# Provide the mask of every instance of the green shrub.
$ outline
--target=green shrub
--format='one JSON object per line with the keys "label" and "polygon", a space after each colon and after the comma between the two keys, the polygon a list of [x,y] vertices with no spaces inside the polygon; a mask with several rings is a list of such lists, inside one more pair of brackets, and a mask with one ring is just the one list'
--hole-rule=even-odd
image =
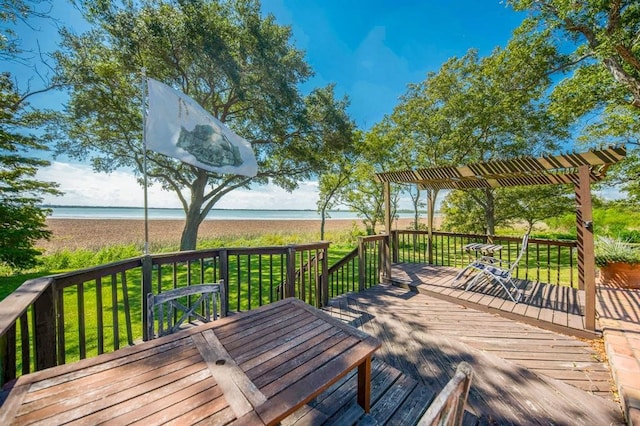
{"label": "green shrub", "polygon": [[640,263],[640,250],[627,242],[620,239],[604,236],[596,237],[595,250],[595,262],[597,266],[602,267],[610,263],[621,262],[635,264]]}

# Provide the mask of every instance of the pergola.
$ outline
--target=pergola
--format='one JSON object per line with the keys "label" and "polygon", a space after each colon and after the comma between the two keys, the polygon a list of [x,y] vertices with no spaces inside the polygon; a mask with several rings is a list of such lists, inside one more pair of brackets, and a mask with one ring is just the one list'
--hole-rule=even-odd
{"label": "pergola", "polygon": [[[385,172],[376,174],[377,181],[384,183],[385,199],[385,224],[391,224],[390,183],[411,183],[428,190],[454,189],[493,188],[536,185],[573,184],[575,193],[578,259],[578,288],[585,291],[585,324],[587,329],[595,331],[595,268],[592,218],[591,183],[602,180],[609,166],[623,159],[627,150],[622,146],[579,153],[572,153],[553,156],[525,157],[471,164],[459,167],[439,167]],[[432,241],[432,230],[430,225],[428,238],[430,248]]]}

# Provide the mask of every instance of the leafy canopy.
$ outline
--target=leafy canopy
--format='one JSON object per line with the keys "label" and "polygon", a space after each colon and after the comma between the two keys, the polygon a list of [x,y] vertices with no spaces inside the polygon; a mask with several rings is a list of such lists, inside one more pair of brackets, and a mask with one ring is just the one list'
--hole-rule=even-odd
{"label": "leafy canopy", "polygon": [[258,161],[258,175],[254,178],[210,173],[154,153],[149,153],[147,171],[150,181],[174,192],[182,204],[186,218],[180,249],[195,249],[198,226],[212,207],[222,198],[237,188],[273,182],[288,190],[294,189],[299,181],[322,168],[324,161],[346,139],[339,136],[350,131],[351,123],[344,111],[345,103],[335,100],[332,88],[315,89],[305,98],[298,88],[312,74],[302,52],[291,46],[291,29],[277,24],[271,15],[261,16],[259,0],[205,0],[122,2],[78,1],[93,28],[88,34],[76,35],[67,30],[63,32],[63,48],[57,56],[65,77],[72,88],[58,149],[78,158],[90,158],[96,171],[111,171],[118,167],[133,167],[139,174],[143,173],[141,70],[188,95],[241,136],[251,142]]}
{"label": "leafy canopy", "polygon": [[579,2],[562,0],[509,0],[509,4],[516,10],[529,11],[529,15],[515,36],[525,40],[544,35],[547,44],[555,50],[557,60],[548,64],[546,75],[558,74],[564,77],[554,88],[551,94],[554,112],[568,121],[575,121],[580,141],[589,145],[620,143],[627,145],[628,156],[625,160],[612,168],[612,183],[620,185],[636,203],[640,202],[640,40],[640,2],[633,0],[584,0]]}
{"label": "leafy canopy", "polygon": [[[0,264],[13,269],[22,269],[34,266],[40,253],[36,247],[37,240],[49,238],[51,234],[47,229],[45,219],[49,211],[39,207],[43,194],[59,194],[54,183],[42,182],[35,178],[38,168],[48,166],[50,162],[35,157],[40,152],[48,149],[41,139],[28,133],[41,126],[45,114],[29,107],[27,99],[36,92],[20,92],[12,75],[5,72],[0,74]],[[30,16],[43,16],[34,8],[44,2],[14,0],[3,3],[0,9],[0,58],[9,61],[26,61],[20,56],[24,53],[14,27],[17,21],[27,20]]]}

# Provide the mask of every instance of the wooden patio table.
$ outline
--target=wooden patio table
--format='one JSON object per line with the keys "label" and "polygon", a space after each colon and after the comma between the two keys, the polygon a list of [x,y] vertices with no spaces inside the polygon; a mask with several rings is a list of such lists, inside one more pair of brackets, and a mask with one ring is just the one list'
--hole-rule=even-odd
{"label": "wooden patio table", "polygon": [[0,409],[0,424],[57,424],[69,422],[80,424],[158,424],[162,423],[193,424],[202,421],[226,424],[276,424],[357,367],[358,379],[357,401],[367,413],[370,407],[371,356],[380,345],[376,339],[296,299],[290,298],[250,311],[236,314],[163,337],[95,357],[25,375],[6,385],[4,391],[6,398]]}

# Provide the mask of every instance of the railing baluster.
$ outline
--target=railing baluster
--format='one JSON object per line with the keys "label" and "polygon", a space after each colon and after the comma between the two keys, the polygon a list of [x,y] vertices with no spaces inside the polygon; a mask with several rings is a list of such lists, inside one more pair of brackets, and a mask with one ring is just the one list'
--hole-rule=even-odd
{"label": "railing baluster", "polygon": [[[20,316],[20,326],[21,346],[22,374],[28,374],[31,370],[31,362],[30,339],[29,320],[28,316],[29,309],[25,313]],[[11,358],[13,361],[13,370],[12,372],[15,378],[16,369],[15,362],[16,351],[15,342],[15,327],[12,347],[13,355]]]}
{"label": "railing baluster", "polygon": [[557,246],[557,260],[556,269],[557,277],[556,284],[560,285],[561,275],[561,267],[560,269],[561,261],[562,248],[561,246]]}
{"label": "railing baluster", "polygon": [[127,281],[126,276],[126,271],[120,272],[121,276],[121,283],[122,287],[125,316],[127,332],[127,339],[129,345],[133,345],[134,341],[132,329],[131,313],[129,300],[128,293]]}
{"label": "railing baluster", "polygon": [[236,279],[237,277],[236,286],[236,297],[237,299],[236,304],[236,308],[237,312],[241,312],[241,274],[240,269],[241,267],[240,256],[238,253],[235,257],[236,265]]}
{"label": "railing baluster", "polygon": [[97,315],[97,327],[98,331],[97,346],[97,354],[104,354],[104,334],[103,311],[103,307],[102,280],[99,276],[96,280],[96,293]]}
{"label": "railing baluster", "polygon": [[[65,321],[63,289],[56,289],[55,295],[57,328],[57,339],[58,343],[57,354],[57,358],[58,364],[64,364],[65,362],[66,344],[65,331],[64,327]],[[41,351],[36,338],[35,341],[36,365],[35,369],[38,370],[46,367],[39,366],[38,357],[38,353]],[[34,317],[37,317],[38,307],[36,302],[33,309]],[[38,333],[35,329],[33,333]]]}
{"label": "railing baluster", "polygon": [[263,291],[262,272],[262,260],[263,256],[262,255],[258,255],[258,290],[259,306],[263,306]]}
{"label": "railing baluster", "polygon": [[112,314],[113,334],[113,344],[114,350],[120,349],[119,336],[119,328],[118,307],[117,286],[117,282],[115,274],[112,274],[111,277]]}
{"label": "railing baluster", "polygon": [[251,264],[252,266],[251,259],[251,254],[247,254],[246,256],[246,260],[247,282],[247,299],[248,309],[251,310],[252,308],[252,299],[251,272]]}
{"label": "railing baluster", "polygon": [[78,323],[78,331],[79,353],[80,359],[86,359],[86,334],[85,323],[84,300],[84,283],[80,282],[77,287],[77,301]]}
{"label": "railing baluster", "polygon": [[550,268],[551,262],[551,246],[547,245],[547,266],[548,264],[547,273],[547,282],[551,283],[551,266]]}

